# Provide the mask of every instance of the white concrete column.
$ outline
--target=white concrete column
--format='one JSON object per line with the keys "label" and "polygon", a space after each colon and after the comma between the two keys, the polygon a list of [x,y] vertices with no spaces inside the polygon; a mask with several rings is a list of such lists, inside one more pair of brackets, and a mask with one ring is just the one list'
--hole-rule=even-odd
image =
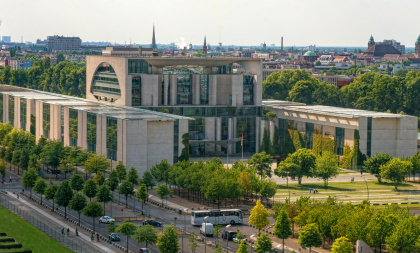
{"label": "white concrete column", "polygon": [[169,75],[164,75],[164,98],[163,105],[168,105],[168,94],[169,90],[168,92],[169,80]]}
{"label": "white concrete column", "polygon": [[216,105],[217,103],[217,96],[216,98],[217,90],[217,75],[209,75],[209,87],[208,91],[209,95],[209,105]]}
{"label": "white concrete column", "polygon": [[274,130],[275,122],[274,122],[270,120],[269,123],[270,139],[272,142],[273,140]]}
{"label": "white concrete column", "polygon": [[117,134],[118,138],[117,139],[117,158],[116,156],[117,161],[124,161],[125,160],[123,156],[124,151],[123,144],[123,120],[121,119],[117,119]]}
{"label": "white concrete column", "polygon": [[[222,131],[222,121],[220,117],[219,117],[217,118],[216,119],[216,141],[220,141],[222,136],[221,137]],[[216,149],[217,151],[221,151],[221,147],[220,146],[216,146]]]}
{"label": "white concrete column", "polygon": [[[260,75],[254,75],[254,105],[259,106],[261,106],[262,105],[262,76]],[[261,78],[259,78],[260,76]]]}
{"label": "white concrete column", "polygon": [[83,111],[78,111],[78,138],[77,142],[78,146],[82,147],[83,149],[87,149],[87,112]]}
{"label": "white concrete column", "polygon": [[[211,117],[206,117],[204,118],[205,126],[205,138],[210,141],[212,141],[216,140],[216,133],[215,122],[216,122],[215,118]],[[205,147],[206,152],[214,152],[215,150],[215,145],[213,144],[206,144]]]}
{"label": "white concrete column", "polygon": [[65,146],[69,146],[70,145],[69,126],[69,109],[68,107],[64,107],[64,144]]}
{"label": "white concrete column", "polygon": [[36,101],[36,139],[38,140],[43,134],[43,106],[42,102],[38,101]]}
{"label": "white concrete column", "polygon": [[177,97],[177,75],[173,74],[175,75],[170,75],[170,105],[176,105]]}
{"label": "white concrete column", "polygon": [[96,117],[96,151],[99,153],[101,153],[102,141],[102,131],[103,133],[102,122],[101,123],[102,118],[101,115],[97,114]]}
{"label": "white concrete column", "polygon": [[192,77],[192,103],[195,105],[199,105],[200,103],[200,75],[198,74],[193,74]]}
{"label": "white concrete column", "polygon": [[260,117],[257,117],[256,120],[256,132],[255,130],[256,138],[256,153],[260,152],[259,151],[260,145],[261,142],[260,141],[261,130],[260,125],[262,121]]}
{"label": "white concrete column", "polygon": [[[228,130],[229,140],[232,140],[234,138],[233,129],[232,118],[228,118]],[[231,141],[229,141],[228,154],[232,154],[233,146],[234,148],[234,143]]]}
{"label": "white concrete column", "polygon": [[5,94],[3,96],[3,102],[4,100],[3,106],[4,104],[3,111],[3,122],[5,123],[10,122],[9,117],[9,95]]}

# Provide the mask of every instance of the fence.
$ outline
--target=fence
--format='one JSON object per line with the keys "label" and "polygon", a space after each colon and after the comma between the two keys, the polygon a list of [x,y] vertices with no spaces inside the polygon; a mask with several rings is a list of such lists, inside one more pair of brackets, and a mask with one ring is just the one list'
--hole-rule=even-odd
{"label": "fence", "polygon": [[61,232],[51,227],[42,221],[29,214],[28,212],[23,210],[11,202],[0,195],[0,204],[2,205],[11,211],[15,213],[42,231],[46,234],[59,242],[68,248],[78,253],[92,253],[88,250],[61,233]]}

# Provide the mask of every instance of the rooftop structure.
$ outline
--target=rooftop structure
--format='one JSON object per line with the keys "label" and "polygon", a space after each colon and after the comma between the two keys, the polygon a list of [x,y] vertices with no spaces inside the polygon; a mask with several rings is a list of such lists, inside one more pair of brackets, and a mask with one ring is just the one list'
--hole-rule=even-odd
{"label": "rooftop structure", "polygon": [[80,50],[81,48],[81,39],[78,37],[74,37],[54,36],[48,36],[46,45],[49,52],[53,52],[64,51],[62,52],[69,51]]}

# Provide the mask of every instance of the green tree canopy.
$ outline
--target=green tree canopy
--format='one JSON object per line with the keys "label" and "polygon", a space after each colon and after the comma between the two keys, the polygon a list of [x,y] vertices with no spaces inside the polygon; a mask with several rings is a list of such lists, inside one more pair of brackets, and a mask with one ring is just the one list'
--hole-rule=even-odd
{"label": "green tree canopy", "polygon": [[331,249],[331,253],[351,253],[353,252],[350,241],[345,237],[340,237],[334,242]]}
{"label": "green tree canopy", "polygon": [[171,191],[167,185],[163,184],[159,184],[155,192],[156,192],[156,195],[157,193],[159,197],[162,201],[162,207],[163,205],[163,201],[164,197],[172,193],[171,192]]}
{"label": "green tree canopy", "polygon": [[314,174],[316,166],[316,158],[312,151],[304,148],[305,149],[300,149],[288,156],[285,160],[281,162],[279,166],[276,170],[277,175],[286,175],[290,177],[298,177],[298,183],[301,184],[303,176],[312,177]]}
{"label": "green tree canopy", "polygon": [[93,173],[97,174],[99,173],[103,173],[108,170],[111,166],[110,162],[107,156],[103,154],[97,154],[88,158],[83,164],[84,169],[89,173]]}
{"label": "green tree canopy", "polygon": [[367,159],[364,163],[363,169],[377,177],[379,183],[381,183],[380,167],[385,164],[391,160],[392,160],[392,156],[391,156],[387,153],[378,153]]}
{"label": "green tree canopy", "polygon": [[134,234],[134,238],[137,242],[138,244],[141,243],[145,243],[146,248],[147,248],[149,244],[156,244],[157,242],[158,237],[157,232],[152,225],[146,225],[145,226],[139,227],[138,226]]}
{"label": "green tree canopy", "polygon": [[248,162],[251,167],[255,169],[256,173],[260,176],[260,180],[262,180],[264,176],[265,177],[271,177],[272,173],[271,166],[272,160],[271,156],[265,153],[266,152],[261,152],[253,155],[251,159]]}
{"label": "green tree canopy", "polygon": [[40,178],[38,178],[35,183],[34,188],[33,186],[35,193],[36,191],[36,193],[41,195],[41,206],[42,204],[42,197],[45,193],[46,190],[48,186],[46,182],[44,182],[46,181]]}
{"label": "green tree canopy", "polygon": [[263,205],[262,205],[260,200],[259,199],[256,203],[256,204],[251,211],[249,219],[249,223],[259,230],[259,235],[261,230],[261,229],[266,228],[264,227],[268,226],[269,222],[268,216],[269,214],[268,212]]}
{"label": "green tree canopy", "polygon": [[93,223],[93,233],[95,233],[95,218],[102,216],[102,215],[104,211],[102,205],[95,200],[87,204],[85,208],[83,210],[83,214],[87,217],[92,218]]}
{"label": "green tree canopy", "polygon": [[80,215],[83,210],[86,206],[87,205],[87,201],[85,196],[79,193],[76,193],[72,198],[69,203],[69,208],[78,212],[78,221],[80,227]]}
{"label": "green tree canopy", "polygon": [[78,174],[75,174],[71,177],[70,184],[73,190],[77,191],[81,191],[83,189],[85,181],[84,180],[83,176],[82,176]]}
{"label": "green tree canopy", "polygon": [[119,182],[118,176],[118,172],[116,170],[112,170],[114,171],[111,171],[106,182],[106,184],[109,188],[112,191],[116,190],[118,186]]}
{"label": "green tree canopy", "polygon": [[134,188],[132,183],[128,181],[124,181],[120,186],[119,191],[119,193],[125,195],[126,201],[126,209],[128,206],[128,196],[134,194]]}
{"label": "green tree canopy", "polygon": [[139,177],[137,171],[135,167],[131,167],[129,171],[128,172],[126,180],[130,182],[134,185],[138,185]]}
{"label": "green tree canopy", "polygon": [[126,173],[126,168],[122,162],[123,161],[119,161],[116,167],[117,175],[118,173],[118,180],[119,178],[121,184],[122,180],[126,179],[127,171]]}
{"label": "green tree canopy", "polygon": [[132,223],[128,222],[124,222],[123,224],[117,227],[116,232],[120,233],[126,236],[127,237],[126,244],[127,242],[126,247],[127,251],[129,250],[128,243],[130,237],[136,232],[137,226]]}
{"label": "green tree canopy", "polygon": [[162,233],[158,236],[157,245],[158,248],[161,253],[177,253],[179,250],[178,239],[178,235],[175,229],[174,224],[171,224],[171,225],[164,228],[163,233]]}
{"label": "green tree canopy", "polygon": [[22,178],[22,185],[25,189],[26,188],[30,189],[30,198],[32,198],[32,188],[34,187],[35,183],[38,178],[38,175],[36,171],[31,169],[26,171],[25,171]]}
{"label": "green tree canopy", "polygon": [[[58,189],[58,185],[56,185],[51,182],[50,181],[50,185],[47,188],[45,192],[45,198],[48,200],[54,200],[54,199]],[[53,202],[53,211],[54,209],[54,201]]]}
{"label": "green tree canopy", "polygon": [[287,212],[284,210],[282,210],[278,215],[276,221],[276,225],[275,223],[273,234],[278,238],[283,240],[282,245],[283,249],[283,253],[284,251],[284,240],[286,239],[292,235],[291,225]]}
{"label": "green tree canopy", "polygon": [[270,252],[272,248],[272,240],[267,233],[262,233],[257,239],[255,246],[255,251],[261,253]]}
{"label": "green tree canopy", "polygon": [[107,185],[102,185],[99,189],[97,193],[97,200],[98,202],[102,202],[104,207],[104,216],[105,214],[105,203],[109,202],[113,200],[113,196],[111,191],[108,187]]}
{"label": "green tree canopy", "polygon": [[83,188],[83,192],[88,198],[89,196],[90,202],[92,198],[96,196],[98,189],[96,184],[94,180],[92,179],[90,179],[86,181],[84,186]]}
{"label": "green tree canopy", "polygon": [[325,187],[328,186],[328,181],[329,179],[338,175],[338,162],[337,155],[331,152],[326,151],[328,152],[323,152],[322,156],[320,156],[316,159],[315,176],[325,181],[324,182]]}
{"label": "green tree canopy", "polygon": [[141,201],[142,205],[142,210],[145,210],[143,209],[144,207],[144,202],[148,197],[149,196],[146,185],[145,184],[141,184],[141,185],[136,194],[136,197],[138,201],[143,200]]}
{"label": "green tree canopy", "polygon": [[412,165],[411,161],[402,160],[402,159],[395,158],[380,167],[380,176],[385,179],[392,181],[395,183],[395,189],[397,189],[398,185],[406,180],[406,176],[412,171]]}
{"label": "green tree canopy", "polygon": [[322,240],[318,227],[314,222],[303,227],[299,232],[299,234],[298,243],[304,247],[309,247],[310,251],[312,247],[317,247],[321,246],[323,241]]}
{"label": "green tree canopy", "polygon": [[70,184],[68,180],[64,180],[58,188],[56,194],[54,198],[54,200],[56,204],[65,208],[65,219],[66,217],[67,206],[69,205],[69,203],[73,196],[73,192],[70,186]]}

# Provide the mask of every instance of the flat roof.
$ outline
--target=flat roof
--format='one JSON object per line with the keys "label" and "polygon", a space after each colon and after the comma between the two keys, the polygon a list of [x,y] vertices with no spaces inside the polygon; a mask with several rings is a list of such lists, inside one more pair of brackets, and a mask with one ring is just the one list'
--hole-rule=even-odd
{"label": "flat roof", "polygon": [[179,119],[183,119],[192,120],[193,118],[181,116],[133,107],[116,105],[110,105],[85,99],[47,92],[28,89],[6,85],[0,85],[0,93],[22,98],[27,99],[32,99],[44,102],[49,104],[65,106],[70,108],[93,113],[112,117],[120,119],[131,120],[163,121],[173,121]]}
{"label": "flat roof", "polygon": [[371,111],[355,109],[338,107],[318,105],[298,105],[288,104],[293,102],[284,101],[283,100],[284,104],[279,103],[277,104],[273,104],[265,103],[268,101],[263,101],[263,105],[269,107],[276,109],[281,109],[291,111],[310,113],[326,115],[338,116],[350,118],[368,117],[377,118],[394,118],[413,117],[413,116],[397,114],[380,112]]}

